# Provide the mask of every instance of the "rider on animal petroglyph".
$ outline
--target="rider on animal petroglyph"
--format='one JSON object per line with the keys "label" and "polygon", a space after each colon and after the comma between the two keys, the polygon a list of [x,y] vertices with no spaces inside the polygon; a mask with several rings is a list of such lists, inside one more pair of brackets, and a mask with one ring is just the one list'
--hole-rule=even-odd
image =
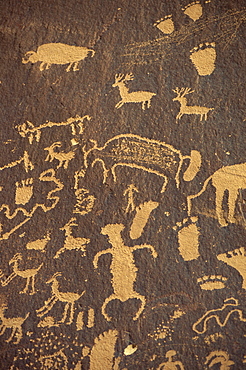
{"label": "rider on animal petroglyph", "polygon": [[145,244],[141,245],[136,245],[132,247],[125,246],[120,233],[124,230],[125,226],[121,224],[108,224],[100,231],[104,235],[108,235],[110,243],[112,247],[98,252],[94,258],[93,263],[95,270],[98,266],[98,261],[101,256],[108,253],[112,254],[112,260],[110,270],[113,276],[112,280],[112,284],[114,292],[110,297],[106,298],[102,306],[102,313],[108,322],[112,319],[105,312],[107,306],[109,302],[115,299],[119,299],[122,303],[130,299],[135,298],[141,300],[141,306],[138,311],[133,320],[137,320],[140,315],[143,311],[146,303],[145,297],[141,295],[134,290],[134,284],[136,280],[138,270],[134,262],[133,253],[135,250],[147,248],[151,251],[153,257],[156,258],[157,254],[153,246]]}

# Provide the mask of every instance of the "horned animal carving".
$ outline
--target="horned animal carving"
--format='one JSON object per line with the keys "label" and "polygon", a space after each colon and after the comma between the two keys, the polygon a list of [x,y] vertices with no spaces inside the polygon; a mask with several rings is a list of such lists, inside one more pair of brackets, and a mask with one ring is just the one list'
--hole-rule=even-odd
{"label": "horned animal carving", "polygon": [[180,181],[180,173],[184,160],[190,160],[189,165],[183,176],[184,181],[191,181],[195,177],[199,170],[201,165],[201,156],[199,152],[193,149],[190,156],[183,156],[180,151],[168,144],[155,140],[145,138],[132,134],[122,134],[109,139],[103,147],[98,147],[96,142],[93,141],[94,145],[95,146],[87,151],[83,147],[84,155],[84,164],[87,169],[89,165],[93,166],[98,162],[102,163],[103,171],[103,181],[105,184],[109,171],[111,171],[115,182],[116,180],[116,173],[115,171],[117,166],[125,166],[140,169],[164,178],[164,183],[160,192],[164,192],[168,182],[168,179],[174,178],[176,182],[176,186],[179,187]]}
{"label": "horned animal carving", "polygon": [[85,47],[81,47],[68,45],[61,43],[47,43],[49,44],[44,44],[38,47],[37,52],[33,51],[28,51],[22,60],[22,63],[26,64],[26,63],[30,62],[32,63],[41,62],[40,67],[40,71],[47,69],[53,64],[59,64],[63,65],[65,64],[69,64],[66,70],[68,73],[72,67],[74,72],[79,70],[78,66],[79,62],[87,57],[91,52],[91,57],[93,57],[95,53],[94,49],[89,49]]}
{"label": "horned animal carving", "polygon": [[64,169],[67,169],[70,159],[71,160],[75,157],[75,153],[73,151],[67,152],[57,152],[56,153],[55,148],[60,148],[61,146],[61,142],[54,142],[52,145],[46,148],[43,149],[49,152],[45,160],[46,161],[52,162],[55,158],[56,159],[59,161],[57,168],[64,167]]}

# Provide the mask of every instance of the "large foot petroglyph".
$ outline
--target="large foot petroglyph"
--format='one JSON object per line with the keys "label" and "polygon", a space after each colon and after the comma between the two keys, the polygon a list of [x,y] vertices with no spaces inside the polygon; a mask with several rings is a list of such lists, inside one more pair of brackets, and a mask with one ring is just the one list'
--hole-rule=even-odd
{"label": "large foot petroglyph", "polygon": [[242,288],[246,290],[246,251],[244,247],[242,247],[232,251],[228,251],[227,253],[220,254],[217,256],[218,260],[225,262],[225,263],[234,268],[239,272],[243,279],[243,283]]}
{"label": "large foot petroglyph", "polygon": [[203,13],[203,9],[201,4],[200,1],[194,1],[189,4],[182,9],[187,16],[188,16],[194,21],[198,20],[202,15]]}
{"label": "large foot petroglyph", "polygon": [[211,291],[217,289],[221,289],[225,288],[225,284],[227,280],[227,278],[220,275],[210,275],[208,276],[202,276],[202,277],[197,279],[197,282],[202,290],[209,290]]}
{"label": "large foot petroglyph", "polygon": [[196,217],[192,217],[190,218],[186,218],[181,222],[177,223],[173,230],[178,230],[178,234],[179,250],[181,255],[185,261],[190,261],[198,258],[200,254],[198,250],[199,246],[199,233],[200,235],[196,222],[197,224],[198,218]]}
{"label": "large foot petroglyph", "polygon": [[209,75],[213,72],[215,68],[216,52],[215,48],[215,44],[213,41],[212,43],[206,42],[207,43],[202,43],[198,46],[193,48],[190,52],[191,52],[190,58],[200,76],[204,76]]}
{"label": "large foot petroglyph", "polygon": [[168,15],[158,20],[153,25],[157,27],[157,28],[165,34],[171,34],[174,30],[175,29],[173,20],[172,19],[172,15]]}

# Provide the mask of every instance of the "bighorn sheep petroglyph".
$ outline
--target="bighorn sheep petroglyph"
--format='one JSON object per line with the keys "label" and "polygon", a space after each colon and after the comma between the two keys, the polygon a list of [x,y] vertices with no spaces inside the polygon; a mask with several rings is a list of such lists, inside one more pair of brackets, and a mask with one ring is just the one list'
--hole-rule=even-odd
{"label": "bighorn sheep petroglyph", "polygon": [[49,152],[45,160],[46,161],[52,162],[55,158],[56,159],[59,161],[57,168],[64,167],[64,169],[67,169],[69,162],[70,161],[75,157],[75,152],[72,151],[68,152],[56,152],[55,149],[61,147],[61,142],[55,142],[50,146],[43,149]]}

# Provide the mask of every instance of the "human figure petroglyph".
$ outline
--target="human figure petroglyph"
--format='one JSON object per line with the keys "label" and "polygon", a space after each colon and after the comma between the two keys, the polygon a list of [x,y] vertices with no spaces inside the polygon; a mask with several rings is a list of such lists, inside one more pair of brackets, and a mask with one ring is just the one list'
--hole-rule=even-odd
{"label": "human figure petroglyph", "polygon": [[88,115],[81,117],[77,114],[75,118],[72,117],[67,119],[67,121],[57,123],[55,122],[48,121],[45,123],[38,126],[34,126],[33,122],[28,121],[24,123],[17,126],[18,133],[19,133],[21,137],[27,137],[29,141],[30,144],[32,144],[34,140],[39,143],[41,136],[41,131],[46,128],[61,127],[70,126],[71,128],[71,132],[73,136],[82,134],[84,130],[84,121],[86,118],[89,122],[92,118]]}
{"label": "human figure petroglyph", "polygon": [[62,151],[58,152],[54,149],[59,148],[63,145],[62,144],[61,142],[54,142],[53,144],[48,147],[44,148],[44,150],[48,151],[48,154],[45,160],[46,161],[52,162],[55,158],[59,162],[57,168],[64,167],[62,168],[67,169],[68,167],[69,162],[75,157],[75,151],[65,152]]}
{"label": "human figure petroglyph", "polygon": [[17,160],[9,163],[1,167],[0,166],[0,171],[10,168],[12,168],[18,165],[23,162],[24,163],[24,167],[26,172],[32,171],[34,169],[34,165],[32,163],[30,159],[27,151],[24,151],[23,156],[21,157]]}
{"label": "human figure petroglyph", "polygon": [[13,265],[13,271],[6,280],[1,280],[1,285],[3,286],[7,286],[14,278],[18,276],[23,278],[26,279],[26,283],[25,288],[19,293],[23,293],[32,295],[36,293],[35,286],[35,277],[44,264],[42,263],[36,268],[34,268],[22,270],[19,269],[19,264],[22,260],[23,258],[20,252],[14,255],[14,257],[9,261],[9,265]]}
{"label": "human figure petroglyph", "polygon": [[97,162],[101,163],[103,170],[103,183],[105,183],[110,169],[115,182],[117,180],[115,171],[117,166],[123,166],[140,169],[164,178],[164,183],[160,192],[164,192],[170,178],[175,179],[176,185],[179,188],[180,180],[180,172],[183,164],[186,159],[189,160],[189,165],[183,175],[184,181],[191,181],[195,177],[199,170],[201,165],[201,156],[199,152],[195,150],[192,150],[190,156],[183,156],[180,151],[168,144],[155,140],[145,138],[132,134],[122,134],[109,139],[103,147],[98,147],[96,142],[93,141],[94,146],[86,152],[85,145],[82,149],[84,153],[84,165],[86,169],[91,165],[93,167]]}
{"label": "human figure petroglyph", "polygon": [[[36,310],[37,314],[37,316],[41,317],[45,315],[52,309],[56,302],[60,301],[61,302],[66,302],[62,318],[58,323],[65,323],[66,319],[69,318],[67,322],[67,326],[68,325],[72,324],[74,317],[75,306],[75,302],[81,298],[84,294],[85,290],[80,294],[72,292],[63,292],[59,291],[59,283],[57,279],[59,277],[63,275],[59,272],[57,272],[45,283],[50,284],[51,284],[52,295],[51,296],[48,300],[44,302],[44,305],[40,308]],[[70,315],[68,315],[69,309],[70,311]]]}
{"label": "human figure petroglyph", "polygon": [[26,63],[30,62],[32,63],[41,62],[40,67],[40,71],[49,69],[52,64],[60,65],[69,64],[65,71],[69,72],[72,68],[74,72],[79,70],[78,66],[79,62],[89,56],[93,57],[95,55],[95,51],[86,47],[73,46],[61,43],[50,43],[41,45],[37,48],[37,52],[33,51],[28,51],[22,59],[22,63],[26,64]]}
{"label": "human figure petroglyph", "polygon": [[190,18],[194,21],[198,20],[202,15],[203,13],[203,9],[200,1],[193,1],[187,5],[182,9],[185,15],[189,16],[189,18]]}
{"label": "human figure petroglyph", "polygon": [[206,358],[206,360],[204,364],[208,366],[208,368],[212,368],[215,364],[220,364],[220,370],[230,370],[231,366],[236,363],[232,362],[234,361],[231,361],[227,352],[219,350],[215,350],[217,351],[212,351]]}
{"label": "human figure petroglyph", "polygon": [[81,251],[83,256],[85,255],[86,251],[86,246],[90,241],[90,239],[83,238],[79,237],[74,237],[72,234],[72,227],[75,227],[79,225],[75,222],[77,218],[71,218],[68,222],[68,223],[64,225],[65,226],[59,229],[65,231],[65,239],[64,246],[57,251],[54,257],[55,258],[59,258],[59,256],[67,250],[71,251],[72,250],[79,250]]}
{"label": "human figure petroglyph", "polygon": [[234,298],[229,298],[225,300],[224,299],[224,303],[222,307],[220,308],[209,310],[200,318],[193,324],[192,328],[195,332],[199,334],[203,334],[207,331],[208,327],[208,322],[212,319],[214,318],[216,322],[220,327],[224,327],[227,323],[230,317],[234,312],[238,312],[238,317],[241,322],[246,322],[246,317],[244,318],[242,309],[239,308],[238,300]]}
{"label": "human figure petroglyph", "polygon": [[177,230],[178,234],[178,236],[179,250],[181,255],[185,261],[190,261],[196,259],[200,256],[199,251],[199,237],[200,233],[197,224],[198,218],[196,217],[188,217],[190,218],[185,218],[182,222],[178,222],[174,228],[172,229]]}
{"label": "human figure petroglyph", "polygon": [[172,100],[174,101],[178,101],[180,104],[180,110],[177,116],[176,117],[177,120],[181,118],[184,114],[190,115],[193,114],[200,115],[200,121],[205,120],[207,120],[207,113],[215,108],[210,108],[199,106],[191,106],[187,105],[187,100],[185,97],[185,95],[195,92],[189,88],[183,88],[179,89],[178,87],[172,92],[174,92],[178,95]]}
{"label": "human figure petroglyph", "polygon": [[236,269],[240,274],[242,276],[243,280],[242,288],[246,290],[246,252],[245,247],[241,247],[228,252],[217,255],[217,259]]}
{"label": "human figure petroglyph", "polygon": [[171,350],[167,352],[165,357],[167,358],[167,362],[164,362],[159,365],[157,369],[158,370],[184,370],[184,367],[181,361],[173,361],[173,357],[178,354],[177,353],[175,350]]}
{"label": "human figure petroglyph", "polygon": [[211,180],[212,184],[215,188],[216,192],[216,214],[219,222],[222,227],[227,226],[227,222],[224,216],[222,207],[224,195],[227,189],[228,191],[228,216],[227,218],[229,223],[235,223],[234,213],[235,213],[236,204],[240,188],[241,189],[246,189],[246,163],[237,164],[223,167],[219,169],[213,174],[206,179],[202,188],[201,191],[196,194],[190,195],[187,197],[187,201],[188,213],[191,213],[192,200],[200,196],[206,189],[208,184]]}
{"label": "human figure petroglyph", "polygon": [[166,15],[166,16],[158,20],[154,23],[154,27],[155,26],[161,31],[165,34],[169,34],[168,35],[174,32],[175,28],[174,23],[172,17],[172,15]]}
{"label": "human figure petroglyph", "polygon": [[135,185],[134,184],[130,184],[125,191],[124,190],[123,196],[127,197],[127,206],[125,210],[125,213],[133,212],[134,211],[136,207],[134,201],[134,193],[138,193],[139,191]]}
{"label": "human figure petroglyph", "polygon": [[227,282],[227,278],[221,275],[205,275],[197,279],[197,282],[202,290],[209,290],[211,291],[217,289],[224,289],[225,287],[225,283]]}
{"label": "human figure petroglyph", "polygon": [[29,178],[24,180],[23,180],[20,182],[16,182],[15,202],[16,204],[20,204],[24,205],[29,202],[33,194],[33,178]]}
{"label": "human figure petroglyph", "polygon": [[207,43],[202,43],[198,46],[193,48],[190,52],[190,58],[197,71],[200,76],[206,76],[211,74],[215,70],[216,52],[215,46],[215,42],[210,43],[206,42]]}
{"label": "human figure petroglyph", "polygon": [[136,214],[131,225],[130,232],[130,238],[134,240],[139,238],[142,234],[143,230],[147,223],[150,216],[151,212],[159,206],[158,202],[151,201],[147,201],[142,204],[139,205],[136,209]]}
{"label": "human figure petroglyph", "polygon": [[133,252],[139,249],[149,249],[153,257],[156,258],[157,254],[153,246],[145,244],[140,245],[136,245],[133,247],[129,247],[124,244],[121,234],[125,227],[123,224],[109,224],[102,228],[101,233],[108,236],[109,242],[113,247],[98,252],[95,256],[93,261],[94,269],[98,268],[98,261],[101,256],[108,253],[112,255],[112,260],[110,270],[113,276],[112,281],[112,285],[114,293],[105,300],[102,306],[102,313],[108,322],[112,319],[105,312],[107,306],[110,301],[117,299],[123,302],[133,298],[139,299],[141,301],[141,305],[133,320],[137,320],[144,309],[146,301],[145,297],[141,295],[134,290],[134,284],[136,280],[138,270],[134,263]]}
{"label": "human figure petroglyph", "polygon": [[5,341],[8,343],[12,341],[12,339],[16,338],[16,341],[12,343],[14,344],[18,344],[22,338],[23,337],[22,326],[29,316],[30,312],[28,312],[24,318],[22,317],[16,317],[6,318],[5,316],[5,312],[8,308],[8,307],[5,303],[1,303],[0,306],[0,318],[1,322],[0,327],[0,336],[4,335],[6,329],[11,329],[11,334],[9,338]]}
{"label": "human figure petroglyph", "polygon": [[119,89],[122,100],[115,105],[117,109],[121,107],[126,103],[142,103],[142,109],[145,110],[145,107],[149,108],[151,105],[151,98],[157,94],[146,91],[139,91],[129,92],[129,88],[125,85],[126,82],[134,79],[133,73],[129,73],[125,75],[121,73],[122,74],[119,74],[115,75],[115,83],[111,86],[116,87],[120,88]]}

